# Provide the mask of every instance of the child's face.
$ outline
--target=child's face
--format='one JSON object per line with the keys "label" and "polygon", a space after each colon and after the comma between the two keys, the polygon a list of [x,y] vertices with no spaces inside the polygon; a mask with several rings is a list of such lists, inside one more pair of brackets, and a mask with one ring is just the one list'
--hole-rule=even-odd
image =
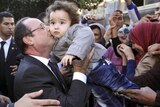
{"label": "child's face", "polygon": [[64,36],[65,33],[70,26],[71,24],[71,20],[68,14],[68,13],[63,10],[57,10],[50,13],[50,30],[52,35],[57,38],[62,38],[60,37]]}

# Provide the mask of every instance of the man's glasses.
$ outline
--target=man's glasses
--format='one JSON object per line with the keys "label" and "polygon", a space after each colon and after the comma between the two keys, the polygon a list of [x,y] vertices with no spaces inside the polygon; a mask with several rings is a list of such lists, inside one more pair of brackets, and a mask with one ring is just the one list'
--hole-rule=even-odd
{"label": "man's glasses", "polygon": [[32,33],[37,30],[41,29],[45,29],[45,25],[42,23],[39,25],[41,26],[31,31],[30,33]]}
{"label": "man's glasses", "polygon": [[43,23],[41,23],[39,27],[33,30],[28,33],[27,34],[27,35],[31,34],[37,30],[41,29],[45,29],[45,24]]}

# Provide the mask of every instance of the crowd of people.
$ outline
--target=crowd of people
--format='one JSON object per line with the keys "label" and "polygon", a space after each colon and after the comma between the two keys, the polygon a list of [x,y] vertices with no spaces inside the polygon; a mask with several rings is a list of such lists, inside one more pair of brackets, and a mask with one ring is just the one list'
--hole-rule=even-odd
{"label": "crowd of people", "polygon": [[[160,25],[160,9],[155,11],[155,15],[146,15],[141,18],[136,6],[131,0],[125,0],[129,15],[130,23],[126,24],[123,18],[123,12],[120,10],[115,10],[109,18],[109,27],[106,28],[95,20],[95,16],[90,15],[86,15],[80,18],[80,16],[77,12],[78,8],[76,4],[72,2],[57,0],[47,8],[46,11],[41,14],[36,18],[32,18],[27,16],[22,18],[15,24],[14,17],[11,13],[6,11],[0,12],[0,107],[40,107],[44,106],[61,107],[125,107],[152,106],[156,107],[160,106],[160,81],[159,77],[160,73]],[[91,19],[93,23],[88,23]]]}

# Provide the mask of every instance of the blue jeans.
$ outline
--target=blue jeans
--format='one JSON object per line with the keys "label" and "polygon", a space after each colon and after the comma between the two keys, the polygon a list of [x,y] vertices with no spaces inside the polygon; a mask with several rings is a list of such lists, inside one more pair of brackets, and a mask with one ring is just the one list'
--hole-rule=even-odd
{"label": "blue jeans", "polygon": [[116,92],[127,89],[132,88],[130,89],[135,89],[140,88],[137,85],[130,81],[125,77],[125,75],[119,73],[115,66],[108,60],[104,57],[102,57],[99,61],[98,65],[89,73],[88,78],[88,82],[92,84],[92,91],[95,97],[96,98],[99,105],[104,105],[101,107],[123,107],[123,98],[120,98],[112,93]]}

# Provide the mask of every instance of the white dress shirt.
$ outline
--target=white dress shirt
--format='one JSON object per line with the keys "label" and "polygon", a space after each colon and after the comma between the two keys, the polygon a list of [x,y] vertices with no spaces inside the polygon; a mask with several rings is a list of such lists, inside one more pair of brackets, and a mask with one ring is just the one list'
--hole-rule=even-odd
{"label": "white dress shirt", "polygon": [[[80,72],[74,72],[73,75],[73,80],[79,80],[85,83],[86,84],[87,79],[86,75]],[[51,70],[51,69],[48,65],[48,63],[50,59],[49,59],[42,57],[33,55],[29,55],[35,58],[41,62],[45,65]],[[54,73],[54,75],[55,75],[55,74]]]}
{"label": "white dress shirt", "polygon": [[[4,51],[5,59],[6,60],[8,53],[9,48],[11,43],[12,35],[10,38],[5,41],[6,43],[5,43],[3,49],[4,47]],[[1,39],[3,38],[0,38],[0,43],[3,41],[5,40],[3,40]]]}

